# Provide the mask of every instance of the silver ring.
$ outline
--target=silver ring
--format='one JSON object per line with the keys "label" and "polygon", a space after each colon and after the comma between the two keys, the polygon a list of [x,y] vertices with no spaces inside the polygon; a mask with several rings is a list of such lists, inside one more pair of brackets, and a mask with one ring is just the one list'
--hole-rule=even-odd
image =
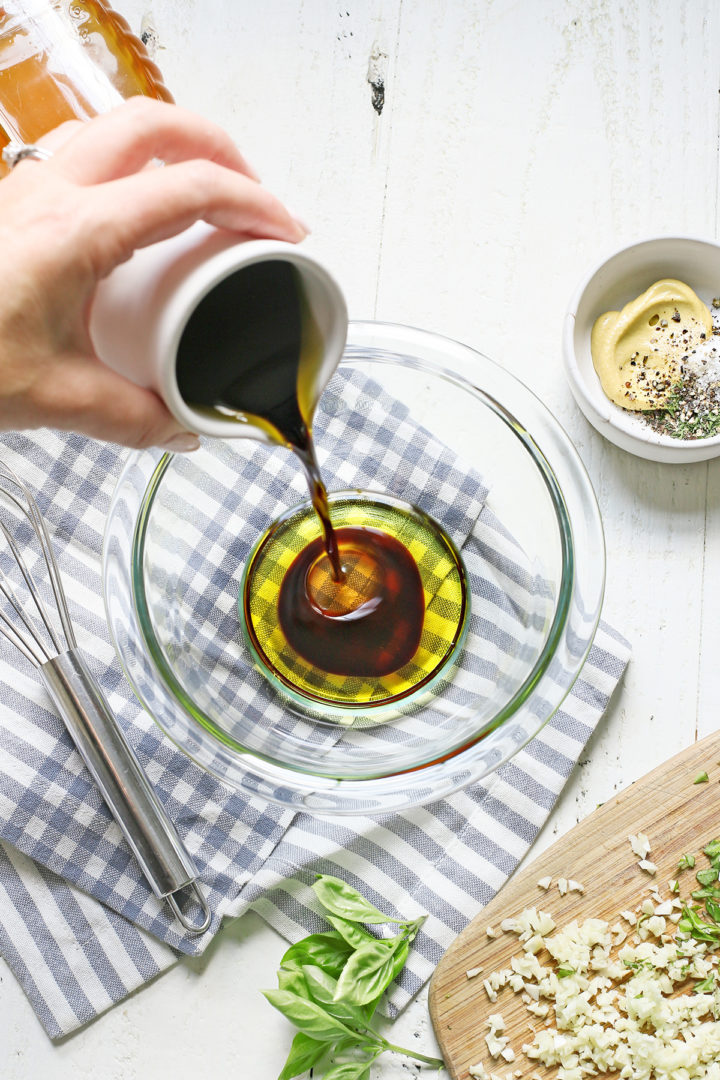
{"label": "silver ring", "polygon": [[37,146],[33,144],[27,144],[11,141],[2,149],[2,159],[7,166],[12,169],[20,162],[25,159],[31,159],[40,161],[44,161],[49,159],[53,156],[51,151],[45,148]]}

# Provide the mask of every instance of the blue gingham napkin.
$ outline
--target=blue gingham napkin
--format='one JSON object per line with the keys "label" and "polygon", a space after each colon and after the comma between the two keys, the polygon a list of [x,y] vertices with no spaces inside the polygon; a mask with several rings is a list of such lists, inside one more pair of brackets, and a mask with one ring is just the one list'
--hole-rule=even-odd
{"label": "blue gingham napkin", "polygon": [[[110,703],[198,865],[214,920],[200,940],[184,934],[151,892],[32,670],[10,648],[0,650],[0,952],[18,977],[47,1033],[55,1038],[71,1032],[173,963],[180,953],[202,953],[223,920],[253,907],[291,940],[320,927],[309,886],[315,872],[334,872],[352,882],[377,904],[408,916],[429,913],[390,1004],[397,1011],[418,990],[451,940],[501,886],[533,841],[624,670],[630,650],[622,637],[603,624],[579,681],[552,723],[509,763],[483,782],[434,805],[382,819],[319,819],[285,810],[250,794],[231,791],[199,769],[165,739],[128,690],[110,645],[100,597],[100,555],[104,518],[122,457],[118,449],[73,435],[42,434],[4,436],[2,455],[34,491],[52,534],[80,642]],[[519,548],[493,515],[480,484],[470,485],[450,453],[410,423],[403,405],[366,386],[371,407],[357,411],[357,387],[348,383],[348,414],[319,416],[322,467],[330,486],[397,488],[408,501],[437,503],[441,494],[450,514],[466,519],[465,537],[454,534],[467,563],[473,562],[494,619],[471,631],[466,654],[478,648],[500,662],[509,623],[523,608],[519,598],[532,580]],[[258,446],[251,451],[254,489],[285,493],[289,504],[297,500],[297,469]],[[350,477],[339,422],[363,428],[366,443]],[[271,500],[263,504],[269,522],[278,510]]]}

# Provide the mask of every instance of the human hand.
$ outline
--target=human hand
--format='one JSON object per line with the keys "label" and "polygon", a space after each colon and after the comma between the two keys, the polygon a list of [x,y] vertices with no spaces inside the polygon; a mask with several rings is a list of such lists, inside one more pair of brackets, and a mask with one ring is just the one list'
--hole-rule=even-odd
{"label": "human hand", "polygon": [[[236,232],[240,238],[271,238],[295,243],[303,239],[307,231],[260,183],[228,135],[216,125],[179,107],[143,98],[136,98],[84,124],[68,123],[40,141],[54,153],[48,161],[23,160],[0,184],[0,431],[52,426],[139,448],[157,444],[171,450],[193,450],[199,442],[174,419],[158,396],[107,368],[95,355],[88,331],[88,318],[96,284],[137,249],[173,235],[199,220]],[[164,167],[152,167],[153,158],[163,160]]]}

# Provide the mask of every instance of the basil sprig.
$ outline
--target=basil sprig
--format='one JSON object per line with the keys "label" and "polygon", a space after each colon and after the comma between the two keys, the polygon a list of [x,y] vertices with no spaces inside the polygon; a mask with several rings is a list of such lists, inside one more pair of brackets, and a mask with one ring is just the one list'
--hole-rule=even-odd
{"label": "basil sprig", "polygon": [[[394,1051],[439,1069],[444,1068],[442,1060],[391,1044],[371,1026],[371,1019],[385,991],[398,975],[406,962],[410,946],[425,918],[407,921],[387,916],[341,879],[328,875],[319,875],[313,889],[334,930],[310,935],[291,946],[283,955],[278,973],[278,989],[263,992],[267,1000],[299,1029],[278,1080],[289,1080],[317,1067],[324,1071],[312,1075],[328,1080],[369,1080],[372,1063],[385,1051]],[[362,926],[396,924],[399,933],[379,939]]]}

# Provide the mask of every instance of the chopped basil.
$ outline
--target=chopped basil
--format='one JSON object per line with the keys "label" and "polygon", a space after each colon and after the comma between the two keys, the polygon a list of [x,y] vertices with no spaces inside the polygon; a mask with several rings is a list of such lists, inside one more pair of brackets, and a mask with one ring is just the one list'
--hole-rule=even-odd
{"label": "chopped basil", "polygon": [[630,969],[637,971],[646,968],[652,968],[655,966],[647,959],[633,961],[625,960],[623,961],[624,965]]}

